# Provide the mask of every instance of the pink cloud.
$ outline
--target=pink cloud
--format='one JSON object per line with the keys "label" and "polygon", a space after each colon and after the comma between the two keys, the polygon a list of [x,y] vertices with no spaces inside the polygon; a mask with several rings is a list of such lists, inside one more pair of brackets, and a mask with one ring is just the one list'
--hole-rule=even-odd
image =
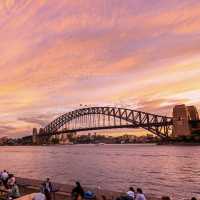
{"label": "pink cloud", "polygon": [[[109,104],[114,105],[120,102],[133,106],[137,105],[142,109],[161,113],[165,113],[172,108],[175,103],[182,102],[200,104],[198,93],[199,89],[199,67],[200,61],[198,57],[200,49],[199,42],[199,35],[200,5],[198,1],[176,1],[170,2],[149,0],[145,1],[130,0],[124,1],[117,0],[105,1],[96,0],[92,1],[87,0],[75,1],[53,0],[45,1],[8,0],[0,2],[0,44],[1,57],[0,64],[0,98],[1,102],[0,111],[6,118],[4,122],[12,135],[24,134],[35,125],[45,125],[46,119],[39,120],[31,114],[32,112],[40,114],[44,112],[53,113],[63,112],[80,104]],[[13,124],[9,130],[11,120]]]}

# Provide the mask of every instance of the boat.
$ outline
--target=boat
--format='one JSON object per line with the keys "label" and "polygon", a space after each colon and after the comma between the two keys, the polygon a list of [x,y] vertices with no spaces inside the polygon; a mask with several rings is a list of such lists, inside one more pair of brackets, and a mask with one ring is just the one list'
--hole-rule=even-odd
{"label": "boat", "polygon": [[97,143],[94,145],[99,146],[105,145],[105,143]]}

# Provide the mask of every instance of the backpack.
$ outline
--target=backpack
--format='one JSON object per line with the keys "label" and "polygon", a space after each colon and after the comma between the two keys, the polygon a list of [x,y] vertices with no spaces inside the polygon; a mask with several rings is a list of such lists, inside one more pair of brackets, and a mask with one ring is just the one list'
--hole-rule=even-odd
{"label": "backpack", "polygon": [[84,199],[89,199],[87,200],[93,199],[97,198],[96,197],[94,193],[90,191],[88,191],[84,193]]}

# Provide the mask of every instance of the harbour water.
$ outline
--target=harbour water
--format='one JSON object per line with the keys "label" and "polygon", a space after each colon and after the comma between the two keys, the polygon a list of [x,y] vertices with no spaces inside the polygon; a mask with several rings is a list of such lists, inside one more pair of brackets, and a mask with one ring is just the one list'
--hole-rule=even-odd
{"label": "harbour water", "polygon": [[176,199],[190,199],[192,195],[200,198],[200,146],[168,146],[146,145],[102,145],[98,146],[92,145],[69,145],[47,146],[9,146],[0,147],[0,170],[6,169],[14,173],[18,176],[28,178],[43,179],[49,177],[56,182],[71,184],[78,180],[85,186],[117,191],[126,191],[129,186],[138,187],[143,188],[144,192],[158,196],[164,195],[168,195]]}

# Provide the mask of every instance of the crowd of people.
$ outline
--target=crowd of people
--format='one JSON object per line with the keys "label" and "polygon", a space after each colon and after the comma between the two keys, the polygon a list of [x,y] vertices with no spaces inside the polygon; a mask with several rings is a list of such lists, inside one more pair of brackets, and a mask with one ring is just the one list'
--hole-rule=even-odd
{"label": "crowd of people", "polygon": [[[143,193],[141,188],[137,188],[136,193],[135,191],[132,186],[131,188],[130,186],[128,193],[127,191],[126,196],[122,196],[122,200],[124,199],[125,200],[147,200],[144,194]],[[168,196],[164,196],[160,198],[162,199],[160,200],[173,200]],[[191,200],[198,200],[194,197],[192,197]]]}
{"label": "crowd of people", "polygon": [[3,190],[7,192],[7,199],[14,199],[20,197],[19,187],[18,186],[16,182],[16,179],[14,175],[9,173],[5,170],[1,172],[0,173],[0,185],[2,188],[2,192]]}
{"label": "crowd of people", "polygon": [[[1,172],[0,173],[0,185],[1,189],[3,186],[4,190],[1,191],[5,191],[7,192],[6,199],[9,200],[15,199],[20,197],[21,195],[20,196],[19,186],[17,185],[15,176],[13,174],[7,173],[9,172],[5,170]],[[56,191],[53,189],[53,185],[48,177],[42,184],[40,190],[40,192],[36,193],[35,194],[32,200],[52,200],[52,193]],[[95,194],[93,192],[87,191],[86,193],[80,183],[81,182],[77,182],[76,181],[75,186],[72,190],[71,195],[71,200],[84,200],[82,199],[89,200],[95,200],[96,198]],[[133,187],[130,187],[128,191],[122,195],[116,198],[116,200],[147,200],[147,199],[141,188],[137,188],[135,191]],[[162,199],[160,200],[173,200],[168,196],[164,196],[160,198]],[[106,196],[102,194],[102,200],[107,200]],[[198,200],[194,197],[192,197],[191,200]]]}

